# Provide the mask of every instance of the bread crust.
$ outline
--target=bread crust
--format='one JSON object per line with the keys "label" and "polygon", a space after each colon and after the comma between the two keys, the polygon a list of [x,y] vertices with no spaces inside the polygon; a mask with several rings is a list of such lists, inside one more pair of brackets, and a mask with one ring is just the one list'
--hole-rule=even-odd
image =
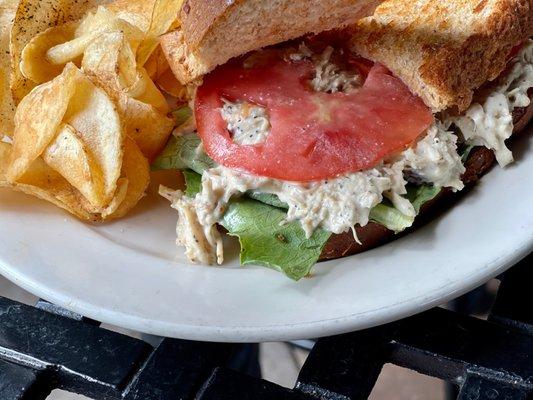
{"label": "bread crust", "polygon": [[161,38],[161,46],[175,75],[183,83],[191,83],[230,59],[264,47],[297,38],[309,33],[317,33],[333,29],[339,29],[355,23],[358,19],[372,14],[376,7],[384,0],[309,0],[305,1],[279,0],[268,2],[261,0],[187,0],[181,10],[182,27],[178,30],[165,35]]}
{"label": "bread crust", "polygon": [[533,0],[458,0],[454,1],[432,0],[388,0],[379,6],[373,16],[360,21],[349,31],[353,35],[352,46],[355,51],[365,57],[384,64],[401,79],[436,112],[455,107],[461,113],[471,104],[474,91],[487,82],[495,79],[503,72],[513,47],[533,35]]}
{"label": "bread crust", "polygon": [[219,18],[221,18],[230,7],[238,5],[241,0],[185,0],[180,14],[182,29],[184,36],[184,42],[192,49],[197,48],[206,34]]}
{"label": "bread crust", "polygon": [[[423,206],[414,226],[403,233],[398,235],[379,224],[371,223],[363,227],[357,227],[356,231],[361,244],[357,243],[354,238],[352,232],[332,236],[326,245],[320,257],[320,261],[335,259],[360,253],[385,244],[405,235],[431,220],[454,204],[464,192],[454,193],[448,189],[444,189],[437,197]],[[462,178],[467,190],[473,186],[485,174],[491,169],[495,162],[495,157],[492,151],[484,147],[476,147],[471,152],[465,164],[466,171]],[[531,120],[533,115],[533,100],[529,107],[514,109],[513,116],[515,124],[515,135],[523,131]],[[533,90],[529,90],[529,94],[532,99]]]}

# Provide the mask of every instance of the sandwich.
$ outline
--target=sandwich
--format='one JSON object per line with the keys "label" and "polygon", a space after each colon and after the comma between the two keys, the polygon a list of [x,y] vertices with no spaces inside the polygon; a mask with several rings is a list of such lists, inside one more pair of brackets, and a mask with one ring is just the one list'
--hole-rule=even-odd
{"label": "sandwich", "polygon": [[163,153],[154,161],[153,169],[179,169],[186,179],[185,191],[162,187],[160,191],[178,212],[177,240],[193,263],[220,264],[224,261],[224,235],[239,237],[241,265],[258,264],[279,270],[295,280],[309,275],[317,261],[352,255],[384,243],[413,228],[419,220],[440,210],[449,203],[449,198],[476,182],[496,162],[503,168],[514,161],[507,140],[525,128],[532,116],[533,70],[533,1],[529,0],[388,0],[384,2],[345,0],[276,2],[187,0],[181,11],[181,27],[161,38],[161,47],[178,81],[187,87],[191,100],[176,113],[181,122]]}

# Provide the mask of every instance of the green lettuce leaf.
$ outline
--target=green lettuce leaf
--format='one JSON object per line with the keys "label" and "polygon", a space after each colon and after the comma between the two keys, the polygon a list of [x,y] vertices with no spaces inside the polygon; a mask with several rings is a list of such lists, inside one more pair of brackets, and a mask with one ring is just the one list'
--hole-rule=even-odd
{"label": "green lettuce leaf", "polygon": [[385,201],[371,209],[370,218],[371,221],[379,224],[396,233],[402,232],[413,225],[415,217],[410,217],[405,215],[398,210],[391,204]]}
{"label": "green lettuce leaf", "polygon": [[186,187],[185,194],[189,197],[193,197],[201,191],[201,182],[202,178],[201,175],[189,169],[187,169],[182,171],[185,179]]}
{"label": "green lettuce leaf", "polygon": [[[386,227],[388,229],[398,233],[403,231],[413,225],[415,217],[410,217],[405,215],[398,210],[386,200],[380,204],[373,208],[370,215],[370,219],[374,222]],[[422,185],[407,185],[407,198],[412,204],[417,214],[419,213],[422,206],[436,197],[441,192],[442,188],[433,186],[433,185],[424,184]]]}
{"label": "green lettuce leaf", "polygon": [[460,151],[462,162],[465,163],[468,159],[470,154],[474,148],[476,146],[472,145],[464,145],[464,148]]}
{"label": "green lettuce leaf", "polygon": [[231,202],[220,224],[225,227],[230,235],[238,237],[241,245],[240,261],[242,265],[262,265],[283,272],[291,279],[298,280],[308,275],[313,267],[317,262],[323,249],[331,234],[322,230],[316,230],[308,240],[298,221],[280,225],[287,215],[283,210],[246,198],[242,198]]}
{"label": "green lettuce leaf", "polygon": [[419,213],[422,206],[428,202],[432,200],[442,191],[441,187],[430,185],[421,185],[417,186],[413,185],[408,185],[407,190],[408,192],[407,197],[412,204],[417,214]]}
{"label": "green lettuce leaf", "polygon": [[185,124],[193,115],[191,108],[186,105],[185,105],[173,111],[172,114],[174,116],[175,122],[175,126],[179,127],[181,125]]}
{"label": "green lettuce leaf", "polygon": [[174,169],[179,170],[190,169],[201,174],[207,169],[213,168],[217,165],[205,152],[198,150],[201,143],[199,136],[193,133],[178,137],[172,136],[166,147],[156,160],[152,164],[152,170],[161,170]]}
{"label": "green lettuce leaf", "polygon": [[[373,208],[370,213],[370,220],[383,226],[396,233],[402,232],[412,226],[416,217],[411,217],[402,213],[386,200]],[[435,187],[428,185],[424,185],[410,188],[408,185],[408,198],[412,203],[417,214],[419,213],[422,205],[436,197],[440,193],[441,188]],[[282,209],[288,209],[288,205],[280,200],[276,195],[253,191],[247,193],[247,196],[263,203]]]}
{"label": "green lettuce leaf", "polygon": [[279,199],[278,195],[267,193],[262,193],[258,191],[247,191],[247,196],[262,203],[275,207],[287,210],[289,208],[287,204]]}

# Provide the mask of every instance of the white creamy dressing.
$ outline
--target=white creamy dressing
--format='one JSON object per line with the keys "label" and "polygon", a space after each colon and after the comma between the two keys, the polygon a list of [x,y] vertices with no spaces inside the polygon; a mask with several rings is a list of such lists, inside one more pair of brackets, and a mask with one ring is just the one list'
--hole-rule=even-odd
{"label": "white creamy dressing", "polygon": [[270,122],[265,108],[245,102],[231,102],[224,99],[224,104],[221,110],[222,118],[226,121],[228,131],[231,132],[233,141],[240,145],[255,145],[263,143],[266,139],[270,131]]}
{"label": "white creamy dressing", "polygon": [[509,73],[502,82],[481,104],[477,103],[472,105],[463,116],[449,116],[444,119],[444,123],[448,127],[454,124],[459,128],[466,142],[473,145],[486,147],[493,150],[499,164],[503,167],[513,162],[513,154],[506,146],[505,141],[512,136],[514,126],[512,113],[514,108],[529,106],[530,102],[528,91],[533,85],[533,39],[528,42],[513,61],[514,63]]}
{"label": "white creamy dressing", "polygon": [[[206,171],[202,177],[202,190],[194,199],[186,198],[181,190],[175,192],[162,188],[161,192],[179,212],[178,243],[186,247],[188,257],[193,261],[207,264],[222,263],[223,259],[222,241],[216,226],[223,216],[230,200],[252,190],[276,195],[289,206],[286,221],[300,221],[308,237],[319,227],[333,233],[347,232],[356,225],[365,226],[369,221],[370,211],[387,197],[399,211],[408,216],[416,216],[412,205],[404,196],[406,192],[404,176],[413,176],[418,181],[459,190],[464,187],[460,177],[466,170],[457,151],[457,136],[447,129],[454,123],[459,127],[468,143],[486,146],[495,150],[501,164],[505,165],[510,160],[504,142],[512,133],[512,121],[507,118],[515,107],[526,107],[529,103],[528,88],[532,87],[532,47],[530,41],[517,58],[516,63],[502,85],[486,99],[483,105],[473,105],[462,117],[447,117],[442,124],[439,120],[429,128],[426,136],[413,147],[373,169],[355,173],[325,181],[306,183],[289,182],[252,175],[220,166]],[[227,116],[228,125],[234,123],[234,135],[240,128],[239,136],[247,136],[245,125],[232,115]],[[259,116],[268,120],[262,126],[270,126],[266,113]],[[256,125],[252,122],[250,129],[255,132]],[[234,102],[231,106],[239,108]]]}

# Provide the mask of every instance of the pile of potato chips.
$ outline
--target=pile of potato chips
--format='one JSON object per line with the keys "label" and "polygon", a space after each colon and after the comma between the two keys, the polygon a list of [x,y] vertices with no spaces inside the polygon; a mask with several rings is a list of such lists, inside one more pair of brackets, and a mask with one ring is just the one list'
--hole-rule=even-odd
{"label": "pile of potato chips", "polygon": [[182,100],[186,92],[175,79],[159,48],[159,36],[179,26],[178,16],[182,0],[117,0],[111,3],[101,0],[0,0],[0,51],[11,56],[0,58],[0,187],[9,187],[46,200],[85,220],[100,221],[124,216],[144,195],[150,179],[149,162],[164,148],[175,122],[169,116],[169,101],[172,96]]}

